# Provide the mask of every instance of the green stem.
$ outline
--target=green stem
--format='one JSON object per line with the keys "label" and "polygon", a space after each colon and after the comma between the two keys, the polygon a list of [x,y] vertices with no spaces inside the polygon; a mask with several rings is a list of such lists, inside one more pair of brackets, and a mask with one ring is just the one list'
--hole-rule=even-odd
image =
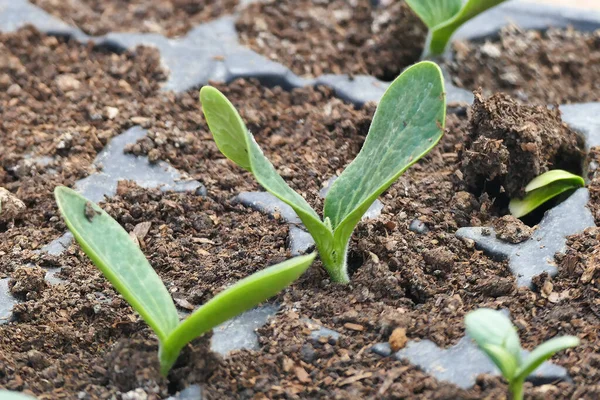
{"label": "green stem", "polygon": [[166,378],[170,370],[175,363],[183,347],[175,346],[173,344],[173,340],[168,340],[168,337],[167,340],[159,344],[159,353],[160,373]]}
{"label": "green stem", "polygon": [[320,249],[317,242],[317,247],[324,267],[330,276],[333,282],[346,284],[350,282],[349,276],[347,270],[347,252],[349,243],[346,243],[345,246],[332,250]]}
{"label": "green stem", "polygon": [[513,400],[523,400],[524,392],[523,394],[523,389],[524,379],[516,379],[509,384],[509,390],[511,391]]}

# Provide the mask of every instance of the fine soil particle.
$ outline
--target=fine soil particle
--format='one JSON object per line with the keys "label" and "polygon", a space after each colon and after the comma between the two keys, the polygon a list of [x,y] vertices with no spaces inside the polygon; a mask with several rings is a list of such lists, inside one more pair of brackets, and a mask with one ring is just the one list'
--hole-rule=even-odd
{"label": "fine soil particle", "polygon": [[18,267],[11,275],[11,280],[9,283],[10,292],[17,298],[30,300],[38,298],[40,293],[45,289],[47,285],[45,279],[46,271],[45,269],[33,266],[35,267]]}
{"label": "fine soil particle", "polygon": [[509,198],[522,197],[526,185],[535,177],[551,169],[564,169],[580,175],[584,157],[582,137],[562,123],[559,110],[541,106],[521,105],[509,96],[499,93],[485,100],[480,91],[476,91],[472,111],[470,132],[463,151],[461,170],[468,185],[478,193],[485,190],[491,194],[505,193]]}
{"label": "fine soil particle", "polygon": [[[150,330],[74,243],[59,257],[34,251],[66,232],[51,195],[55,184],[71,184],[88,173],[89,164],[106,140],[130,126],[131,115],[143,115],[149,135],[130,147],[128,151],[167,161],[206,184],[207,195],[164,192],[121,181],[116,195],[104,201],[102,207],[133,235],[178,304],[199,306],[237,280],[291,256],[285,246],[289,228],[280,218],[271,218],[233,202],[239,191],[260,190],[253,177],[221,156],[201,115],[196,89],[180,95],[157,92],[158,82],[147,77],[160,75],[148,63],[153,53],[112,55],[70,42],[54,41],[29,30],[2,36],[2,44],[19,63],[26,63],[29,73],[2,70],[24,90],[17,108],[8,106],[13,97],[1,91],[0,183],[28,206],[22,216],[0,230],[0,273],[4,278],[23,266],[62,267],[60,284],[50,285],[14,307],[14,320],[0,326],[0,387],[28,391],[43,399],[112,398],[160,398],[196,382],[201,384],[208,399],[324,398],[493,399],[506,397],[507,384],[500,378],[483,376],[468,391],[435,379],[411,364],[375,355],[368,349],[375,343],[388,342],[395,329],[402,328],[409,339],[429,339],[444,348],[464,337],[463,315],[478,306],[510,310],[523,344],[527,350],[556,335],[572,334],[582,338],[582,346],[553,356],[553,362],[566,368],[574,381],[526,388],[526,395],[538,398],[599,398],[600,354],[597,274],[589,271],[599,235],[589,232],[570,241],[568,255],[558,259],[559,275],[552,280],[552,291],[517,287],[506,262],[493,260],[453,234],[460,225],[492,225],[500,216],[487,195],[468,193],[458,153],[469,134],[469,120],[462,114],[448,114],[445,137],[425,158],[412,167],[380,198],[385,207],[377,219],[360,222],[350,244],[350,256],[360,261],[349,285],[332,284],[318,260],[297,282],[274,298],[282,310],[258,331],[259,351],[237,351],[222,359],[207,351],[208,337],[200,338],[185,349],[167,381],[157,375],[155,354],[158,343]],[[362,147],[374,110],[372,103],[359,109],[336,98],[330,88],[308,87],[289,92],[261,87],[257,82],[242,80],[218,87],[232,100],[279,173],[319,211],[323,208],[318,192],[326,181],[343,170]],[[95,94],[75,102],[52,83],[45,110],[29,111],[40,101],[31,95],[41,83],[39,77],[49,65],[59,65],[81,83],[78,90]],[[87,107],[113,106],[118,100],[119,116],[90,122]],[[55,141],[68,126],[89,136],[57,151]],[[340,332],[339,338],[312,339],[311,328],[315,323]],[[147,87],[146,97],[117,91],[119,80]],[[32,154],[52,157],[51,167],[27,164]],[[98,130],[107,131],[97,148],[88,142]],[[416,233],[408,228],[416,218],[429,228]],[[115,77],[105,72],[114,64],[128,67]],[[73,56],[50,63],[46,57],[63,57],[64,52]],[[20,110],[31,119],[18,120],[14,109]]]}
{"label": "fine soil particle", "polygon": [[514,26],[509,26],[501,30],[498,38],[479,42],[458,41],[454,43],[454,61],[447,63],[455,84],[472,91],[482,86],[485,95],[501,92],[509,93],[520,101],[542,104],[557,104],[598,101],[600,88],[600,30],[588,33],[581,32],[570,29],[550,29],[544,32],[522,30]]}
{"label": "fine soil particle", "polygon": [[171,37],[184,35],[197,24],[209,21],[233,12],[239,0],[136,0],[123,2],[122,0],[32,0],[32,2],[63,21],[79,28],[86,33],[93,36],[103,35],[110,32],[145,32],[158,33]]}
{"label": "fine soil particle", "polygon": [[298,75],[305,77],[315,77],[324,74],[369,74],[388,81],[392,80],[406,67],[417,61],[421,55],[427,31],[425,26],[403,1],[382,2],[378,7],[373,6],[371,0],[339,0],[329,1],[305,0],[273,0],[254,4],[243,10],[237,24],[241,42],[257,52],[285,65]]}

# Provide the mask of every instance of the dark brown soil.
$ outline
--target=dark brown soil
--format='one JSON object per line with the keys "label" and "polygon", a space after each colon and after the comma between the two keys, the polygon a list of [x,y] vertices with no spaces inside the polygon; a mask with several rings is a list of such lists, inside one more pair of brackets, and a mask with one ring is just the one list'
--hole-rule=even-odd
{"label": "dark brown soil", "polygon": [[[228,285],[249,274],[289,257],[286,247],[288,224],[236,204],[231,200],[239,191],[260,189],[250,175],[221,157],[202,118],[195,89],[180,95],[157,92],[159,72],[154,53],[141,49],[136,57],[129,53],[117,55],[42,36],[28,28],[15,34],[0,35],[3,61],[0,71],[21,87],[16,98],[0,90],[0,183],[25,203],[27,210],[0,230],[0,276],[20,277],[19,266],[62,267],[61,284],[31,289],[32,297],[15,307],[15,320],[0,327],[0,387],[29,391],[44,399],[110,398],[140,386],[152,400],[199,381],[210,399],[322,398],[503,399],[508,387],[500,378],[481,377],[475,387],[467,391],[437,380],[409,364],[378,357],[367,350],[372,344],[388,340],[395,328],[405,328],[408,339],[428,338],[441,346],[450,346],[462,337],[464,313],[478,307],[508,308],[528,349],[557,334],[574,334],[582,339],[582,346],[556,355],[552,361],[567,368],[574,382],[527,388],[527,394],[536,398],[593,399],[599,396],[600,352],[597,274],[588,280],[598,239],[595,230],[578,236],[571,241],[569,254],[558,260],[560,272],[556,278],[539,277],[535,283],[546,290],[518,288],[505,262],[494,261],[453,235],[458,226],[492,224],[500,217],[487,192],[478,197],[468,191],[460,170],[459,152],[468,135],[469,121],[464,115],[449,114],[446,135],[434,150],[398,180],[381,199],[385,206],[380,218],[360,223],[350,245],[351,256],[363,262],[348,285],[331,284],[318,261],[296,284],[276,297],[283,310],[259,331],[260,351],[239,351],[222,360],[206,352],[206,336],[187,348],[167,382],[156,374],[156,341],[149,328],[116,293],[75,244],[59,258],[34,252],[66,231],[51,196],[55,184],[71,184],[87,174],[92,158],[108,139],[131,125],[133,116],[142,116],[150,134],[128,150],[167,161],[206,184],[208,196],[138,188],[134,183],[121,182],[117,193],[102,206],[130,232],[142,223],[151,225],[140,245],[175,297],[199,306]],[[328,88],[303,88],[292,92],[265,88],[253,81],[238,81],[219,87],[237,107],[275,167],[318,211],[323,205],[317,194],[323,183],[344,168],[358,153],[368,129],[374,105],[359,109],[338,100]],[[311,341],[307,318],[343,334],[338,341]],[[54,83],[58,75],[69,73],[81,82],[79,88],[65,93]],[[61,157],[45,168],[27,163],[32,154]],[[83,138],[57,148],[63,132],[81,132]],[[407,228],[416,217],[426,224],[430,232],[418,235]],[[120,113],[112,121],[101,114],[106,106],[118,107]],[[35,97],[42,83],[49,85],[43,102]],[[49,65],[61,65],[60,71],[45,77]],[[91,119],[88,107],[98,111],[102,118]]]}
{"label": "dark brown soil", "polygon": [[170,37],[184,35],[197,24],[208,21],[233,12],[239,0],[135,0],[131,1],[109,0],[32,0],[32,2],[65,22],[78,27],[87,34],[96,36],[108,33],[125,31],[134,32],[146,32],[159,33]]}
{"label": "dark brown soil", "polygon": [[470,130],[462,155],[461,171],[467,184],[478,193],[486,191],[494,195],[505,193],[509,198],[522,197],[525,193],[524,188],[535,177],[551,169],[564,169],[580,175],[582,171],[584,155],[584,145],[582,137],[562,123],[559,109],[549,109],[545,106],[521,105],[506,94],[497,94],[485,100],[480,92],[475,92]]}
{"label": "dark brown soil", "polygon": [[600,31],[584,33],[569,29],[564,30],[550,29],[546,32],[524,31],[514,26],[509,26],[501,31],[498,39],[489,39],[484,42],[454,42],[454,61],[447,64],[456,85],[471,90],[482,87],[486,96],[499,91],[509,93],[521,101],[542,104],[557,104],[596,101],[600,101]]}
{"label": "dark brown soil", "polygon": [[369,74],[388,81],[393,79],[406,67],[417,61],[421,55],[427,31],[425,26],[403,1],[382,2],[381,6],[373,8],[370,0],[347,1],[343,0],[326,1],[308,0],[272,0],[254,4],[243,10],[237,24],[241,41],[257,52],[285,65],[298,75],[306,77],[313,77],[325,74]]}

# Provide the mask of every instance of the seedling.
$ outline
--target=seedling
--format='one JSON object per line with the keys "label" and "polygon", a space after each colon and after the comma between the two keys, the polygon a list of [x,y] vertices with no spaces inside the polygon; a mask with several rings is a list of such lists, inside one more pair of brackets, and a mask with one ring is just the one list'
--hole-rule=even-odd
{"label": "seedling", "polygon": [[103,210],[76,192],[65,187],[56,187],[55,196],[61,213],[68,227],[86,254],[116,289],[153,330],[159,339],[159,359],[162,374],[166,376],[176,360],[180,352],[187,343],[225,321],[253,307],[274,295],[294,281],[310,266],[316,255],[312,254],[291,259],[258,272],[242,280],[220,293],[180,322],[175,305],[168,291],[137,245],[123,228]]}
{"label": "seedling", "polygon": [[536,348],[524,358],[518,335],[509,318],[499,311],[484,308],[468,313],[465,318],[466,331],[499,369],[509,384],[509,389],[513,396],[513,400],[523,400],[523,386],[525,379],[545,361],[559,351],[579,345],[580,341],[576,336],[564,336],[551,339]]}
{"label": "seedling", "polygon": [[583,178],[563,170],[552,170],[538,176],[531,181],[525,188],[526,196],[522,199],[512,199],[509,204],[509,210],[513,216],[519,218],[525,216],[538,207],[553,198],[566,191],[584,186],[585,183]]}
{"label": "seedling", "polygon": [[406,0],[406,2],[425,24],[429,30],[422,58],[426,58],[432,56],[438,56],[443,54],[452,35],[461,25],[483,12],[501,3],[506,0]]}
{"label": "seedling", "polygon": [[266,190],[292,207],[314,239],[322,261],[333,281],[347,283],[349,279],[347,268],[347,254],[350,237],[357,224],[373,202],[410,166],[431,150],[443,135],[446,105],[442,75],[438,66],[431,62],[421,62],[405,70],[387,89],[379,103],[363,147],[358,155],[333,184],[326,197],[324,208],[324,221],[310,206],[303,197],[296,192],[280,177],[271,163],[265,156],[233,105],[223,94],[213,87],[206,86],[201,89],[200,96],[203,111],[218,148],[226,157],[253,174],[256,179]]}

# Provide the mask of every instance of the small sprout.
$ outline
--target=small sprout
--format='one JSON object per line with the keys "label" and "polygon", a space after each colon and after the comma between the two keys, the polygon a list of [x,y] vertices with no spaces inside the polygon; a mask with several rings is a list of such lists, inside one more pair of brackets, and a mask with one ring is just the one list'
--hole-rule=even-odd
{"label": "small sprout", "polygon": [[509,204],[509,210],[514,217],[520,218],[528,214],[544,203],[564,192],[576,188],[583,187],[585,183],[583,178],[563,170],[552,170],[538,176],[531,181],[525,188],[526,196],[522,199],[512,199]]}
{"label": "small sprout", "polygon": [[175,305],[167,289],[136,244],[122,227],[103,210],[74,191],[65,187],[56,187],[55,196],[61,213],[68,227],[86,254],[130,305],[148,324],[159,338],[159,360],[162,374],[166,376],[186,344],[225,321],[242,313],[276,294],[295,280],[310,266],[316,255],[312,254],[291,259],[258,272],[240,281],[217,295],[190,315],[185,321],[180,322]]}
{"label": "small sprout", "polygon": [[569,336],[555,337],[540,345],[524,358],[522,356],[523,351],[515,328],[507,316],[499,311],[484,308],[468,313],[465,318],[466,331],[499,369],[507,381],[514,400],[523,400],[523,384],[526,378],[543,363],[559,351],[579,345],[580,341],[577,337]]}
{"label": "small sprout", "polygon": [[446,106],[443,81],[441,71],[434,62],[421,62],[405,70],[387,89],[379,103],[363,147],[358,155],[335,181],[326,196],[323,221],[314,209],[279,176],[271,162],[267,159],[230,101],[214,87],[206,86],[201,89],[200,96],[203,111],[218,148],[226,157],[253,174],[257,181],[269,192],[292,207],[314,239],[325,268],[334,282],[349,283],[347,268],[347,254],[350,237],[359,221],[371,205],[404,171],[432,149],[442,136],[444,130]]}
{"label": "small sprout", "polygon": [[506,0],[406,0],[406,2],[425,24],[429,30],[427,39],[422,58],[426,58],[432,56],[438,56],[443,54],[452,35],[461,25],[483,12],[501,3]]}

